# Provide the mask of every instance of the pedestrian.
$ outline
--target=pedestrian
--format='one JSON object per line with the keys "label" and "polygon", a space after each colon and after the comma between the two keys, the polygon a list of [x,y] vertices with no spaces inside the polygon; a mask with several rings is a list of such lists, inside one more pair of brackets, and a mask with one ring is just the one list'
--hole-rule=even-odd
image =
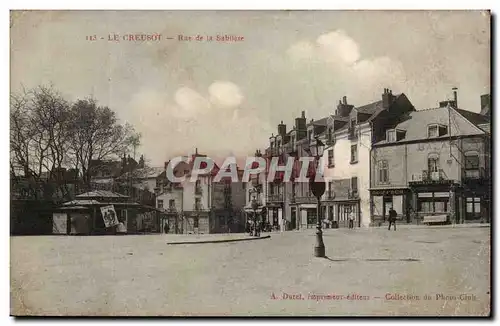
{"label": "pedestrian", "polygon": [[349,212],[349,229],[353,229],[354,227],[354,213],[352,207]]}
{"label": "pedestrian", "polygon": [[392,229],[391,228],[391,225],[394,225],[394,231],[396,231],[396,221],[397,213],[392,206],[391,209],[389,211],[389,225],[388,230]]}
{"label": "pedestrian", "polygon": [[166,223],[165,222],[164,231],[167,235],[169,232],[169,228],[170,230],[169,226],[169,225],[170,224]]}

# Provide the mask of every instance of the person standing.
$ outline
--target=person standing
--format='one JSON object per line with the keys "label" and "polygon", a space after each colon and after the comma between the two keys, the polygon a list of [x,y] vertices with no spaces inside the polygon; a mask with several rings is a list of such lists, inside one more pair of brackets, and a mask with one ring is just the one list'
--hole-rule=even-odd
{"label": "person standing", "polygon": [[349,212],[349,229],[353,229],[354,227],[354,213],[352,207]]}
{"label": "person standing", "polygon": [[389,211],[389,226],[388,230],[389,230],[391,229],[391,225],[394,225],[394,231],[396,231],[396,221],[397,213],[392,206],[391,209]]}

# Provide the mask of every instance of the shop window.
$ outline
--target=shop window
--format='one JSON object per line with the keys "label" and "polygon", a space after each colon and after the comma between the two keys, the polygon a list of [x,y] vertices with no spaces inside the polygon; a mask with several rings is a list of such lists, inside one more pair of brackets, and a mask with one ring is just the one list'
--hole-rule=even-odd
{"label": "shop window", "polygon": [[307,212],[307,224],[309,225],[313,225],[317,223],[317,213],[315,209],[308,209]]}
{"label": "shop window", "polygon": [[477,197],[467,197],[466,200],[466,215],[467,219],[477,219],[481,214],[481,198]]}
{"label": "shop window", "polygon": [[198,228],[199,226],[199,219],[196,215],[193,219],[193,226],[194,228]]}

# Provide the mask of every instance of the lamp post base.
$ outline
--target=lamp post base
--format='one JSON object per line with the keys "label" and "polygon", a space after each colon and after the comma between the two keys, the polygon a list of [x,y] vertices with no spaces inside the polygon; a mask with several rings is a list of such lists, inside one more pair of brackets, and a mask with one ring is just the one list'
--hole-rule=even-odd
{"label": "lamp post base", "polygon": [[322,234],[321,230],[317,230],[319,231],[316,234],[316,244],[314,249],[314,253],[315,257],[325,257],[325,246],[323,242]]}

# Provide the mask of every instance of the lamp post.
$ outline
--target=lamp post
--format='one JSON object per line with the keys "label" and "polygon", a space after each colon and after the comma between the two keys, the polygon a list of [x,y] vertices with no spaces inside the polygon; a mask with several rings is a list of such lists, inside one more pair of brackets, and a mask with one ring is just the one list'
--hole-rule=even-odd
{"label": "lamp post", "polygon": [[[316,173],[309,179],[310,189],[313,194],[317,199],[317,219],[316,244],[314,249],[314,253],[315,257],[325,257],[325,246],[323,241],[322,232],[322,228],[320,215],[321,211],[321,197],[324,193],[326,188],[326,184],[323,180],[319,181],[316,181]],[[314,137],[316,141],[314,145],[310,146],[310,150],[311,154],[316,160],[316,167],[320,166],[319,165],[319,161],[323,154],[325,146],[318,137]]]}

